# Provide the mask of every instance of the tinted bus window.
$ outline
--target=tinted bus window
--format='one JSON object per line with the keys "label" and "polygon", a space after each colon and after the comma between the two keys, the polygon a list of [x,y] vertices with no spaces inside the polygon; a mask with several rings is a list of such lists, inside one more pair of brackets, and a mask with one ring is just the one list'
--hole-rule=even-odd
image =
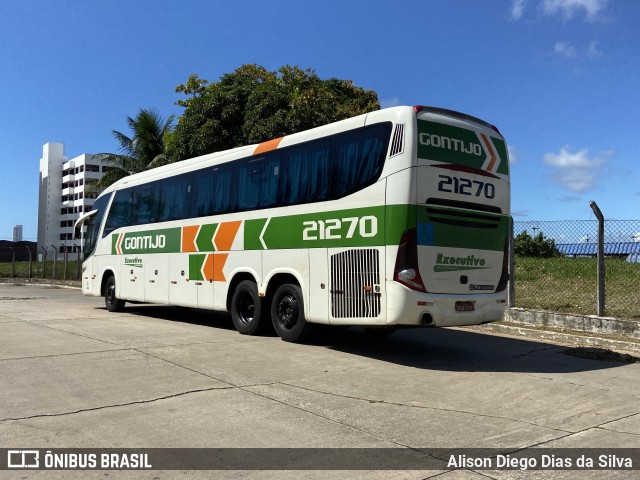
{"label": "tinted bus window", "polygon": [[191,174],[184,174],[174,177],[165,179],[160,182],[159,189],[158,212],[158,221],[160,222],[184,219],[189,217],[189,213],[191,185]]}
{"label": "tinted bus window", "polygon": [[391,129],[391,124],[386,123],[360,129],[348,134],[338,136],[334,138],[333,143],[331,198],[340,198],[374,183],[381,173],[386,155]]}
{"label": "tinted bus window", "polygon": [[330,141],[325,140],[312,142],[285,150],[282,155],[283,160],[280,184],[280,204],[285,205],[292,205],[327,200],[329,196],[330,158]]}
{"label": "tinted bus window", "polygon": [[244,161],[237,162],[234,169],[234,174],[236,185],[235,194],[236,192],[235,206],[238,211],[272,207],[277,205],[277,199],[279,172],[279,158],[273,154],[265,157],[255,158]]}

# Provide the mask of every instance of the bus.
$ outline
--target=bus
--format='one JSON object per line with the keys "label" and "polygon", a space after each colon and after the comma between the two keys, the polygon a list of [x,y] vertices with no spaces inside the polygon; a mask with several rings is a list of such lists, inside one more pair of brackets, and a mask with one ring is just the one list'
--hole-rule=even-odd
{"label": "bus", "polygon": [[312,324],[361,326],[375,333],[408,326],[440,327],[474,325],[501,319],[507,302],[510,190],[508,152],[505,141],[498,128],[473,116],[440,108],[416,106],[387,108],[273,140],[197,157],[128,176],[106,188],[76,226],[87,225],[83,240],[82,293],[103,297],[108,311],[120,311],[127,302],[153,303],[230,312],[235,329],[242,334],[257,334],[272,326],[283,340],[295,342],[307,338]]}

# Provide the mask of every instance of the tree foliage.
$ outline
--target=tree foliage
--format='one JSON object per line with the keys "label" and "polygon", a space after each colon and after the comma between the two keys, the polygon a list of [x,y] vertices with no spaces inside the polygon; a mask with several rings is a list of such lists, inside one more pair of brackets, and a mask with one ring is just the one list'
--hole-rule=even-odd
{"label": "tree foliage", "polygon": [[542,232],[535,236],[532,236],[525,230],[514,237],[514,250],[516,255],[525,257],[548,258],[558,257],[561,255],[555,244],[554,240],[544,236]]}
{"label": "tree foliage", "polygon": [[352,81],[333,78],[321,80],[314,70],[287,65],[274,72],[255,64],[241,66],[232,73],[223,75],[219,81],[211,83],[194,75],[189,76],[186,83],[177,87],[176,92],[185,94],[187,98],[176,102],[185,108],[173,132],[167,136],[167,153],[174,161],[240,146],[264,141],[379,109],[380,105],[376,93],[354,85]]}
{"label": "tree foliage", "polygon": [[170,162],[165,153],[165,136],[171,131],[174,118],[173,114],[165,120],[157,111],[148,109],[141,109],[134,118],[127,117],[127,122],[133,135],[129,136],[115,130],[111,131],[120,148],[120,153],[101,153],[94,156],[95,159],[105,161],[109,167],[98,183],[98,187],[107,187],[116,181],[129,175],[162,165]]}

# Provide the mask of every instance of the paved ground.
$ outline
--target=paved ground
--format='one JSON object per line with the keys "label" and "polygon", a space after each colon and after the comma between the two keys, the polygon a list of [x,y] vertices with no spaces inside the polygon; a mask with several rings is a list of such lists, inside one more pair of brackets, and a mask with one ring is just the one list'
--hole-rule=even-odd
{"label": "paved ground", "polygon": [[[640,448],[640,365],[586,359],[567,354],[568,347],[459,329],[405,330],[386,340],[372,339],[356,329],[326,332],[311,345],[289,344],[274,336],[249,337],[236,334],[227,315],[152,306],[129,306],[120,314],[108,313],[99,298],[83,297],[77,290],[0,284],[0,448],[159,447],[310,447],[340,447],[519,448],[533,446],[552,448]],[[455,470],[445,468],[428,471],[327,472],[311,471],[124,472],[112,471],[74,472],[0,472],[0,478],[152,478],[407,478],[472,479],[495,478],[638,478],[640,472],[619,472]]]}

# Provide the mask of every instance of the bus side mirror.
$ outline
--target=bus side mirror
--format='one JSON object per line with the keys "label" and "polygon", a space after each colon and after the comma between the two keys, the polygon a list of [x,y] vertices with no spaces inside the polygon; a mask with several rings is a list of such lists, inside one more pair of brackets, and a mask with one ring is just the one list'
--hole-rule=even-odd
{"label": "bus side mirror", "polygon": [[74,239],[76,240],[80,240],[82,235],[82,231],[81,224],[74,226]]}

